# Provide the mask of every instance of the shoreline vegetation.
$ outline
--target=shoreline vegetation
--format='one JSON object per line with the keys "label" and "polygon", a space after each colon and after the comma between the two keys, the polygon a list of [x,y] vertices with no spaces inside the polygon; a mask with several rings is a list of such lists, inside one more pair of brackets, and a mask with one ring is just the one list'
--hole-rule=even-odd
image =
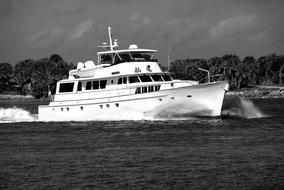
{"label": "shoreline vegetation", "polygon": [[226,94],[226,96],[236,96],[248,98],[252,99],[255,98],[284,98],[284,86],[280,87],[274,87],[268,88],[268,87],[250,88],[246,88],[238,90],[230,91],[229,90]]}
{"label": "shoreline vegetation", "polygon": [[[228,81],[230,88],[227,94],[229,96],[234,95],[251,98],[265,98],[284,97],[283,93],[284,83],[284,55],[280,55],[272,54],[255,58],[251,56],[247,56],[242,59],[238,56],[230,53],[220,57],[213,57],[209,59],[177,59],[171,62],[167,68],[160,66],[163,71],[167,71],[171,73],[174,79],[191,80],[198,81],[202,83],[224,80]],[[35,99],[40,100],[49,100],[49,97],[55,94],[56,87],[56,83],[64,78],[68,78],[69,70],[76,68],[75,64],[66,62],[59,54],[53,54],[48,58],[43,58],[38,60],[30,59],[22,60],[18,62],[13,66],[9,63],[0,63],[0,100],[31,100]]]}
{"label": "shoreline vegetation", "polygon": [[0,94],[0,100],[34,100],[35,98],[33,96],[29,95],[14,95],[10,94],[12,95],[6,94]]}

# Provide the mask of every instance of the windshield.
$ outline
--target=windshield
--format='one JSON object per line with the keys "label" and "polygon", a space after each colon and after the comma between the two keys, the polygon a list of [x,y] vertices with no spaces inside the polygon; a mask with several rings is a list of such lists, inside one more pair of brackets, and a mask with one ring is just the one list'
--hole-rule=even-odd
{"label": "windshield", "polygon": [[130,52],[130,54],[133,59],[133,60],[138,61],[153,61],[154,59],[154,53],[152,52]]}
{"label": "windshield", "polygon": [[129,51],[130,52],[119,52],[113,53],[103,54],[99,56],[99,63],[110,64],[116,64],[126,62],[157,62],[157,59],[155,59],[154,54],[154,52],[148,52],[138,51],[133,52]]}

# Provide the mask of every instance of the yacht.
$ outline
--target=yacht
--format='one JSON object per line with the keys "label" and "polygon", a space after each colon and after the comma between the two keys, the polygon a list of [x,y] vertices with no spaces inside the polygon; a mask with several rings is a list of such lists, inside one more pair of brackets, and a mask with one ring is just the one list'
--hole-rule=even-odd
{"label": "yacht", "polygon": [[51,102],[47,105],[40,105],[38,108],[38,117],[40,121],[79,121],[102,120],[129,120],[152,119],[171,119],[172,116],[181,114],[182,115],[188,114],[198,116],[220,116],[223,102],[224,96],[229,87],[227,81],[209,82],[201,84],[197,81],[173,79],[169,72],[162,71],[155,56],[157,50],[147,49],[141,49],[136,44],[131,44],[128,49],[117,49],[118,43],[116,39],[113,42],[110,27],[108,27],[108,34],[109,42],[98,47],[106,49],[97,53],[97,58],[96,63],[93,61],[79,62],[76,69],[70,70],[68,78],[57,82],[56,92]]}

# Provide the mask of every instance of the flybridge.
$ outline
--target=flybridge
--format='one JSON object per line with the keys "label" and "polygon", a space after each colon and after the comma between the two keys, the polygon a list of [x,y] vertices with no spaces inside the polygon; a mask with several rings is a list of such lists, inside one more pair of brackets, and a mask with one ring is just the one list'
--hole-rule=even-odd
{"label": "flybridge", "polygon": [[118,47],[118,42],[116,38],[113,43],[112,38],[111,29],[109,26],[108,28],[109,44],[105,43],[101,46],[98,47],[110,49],[108,51],[104,51],[100,52],[97,53],[98,57],[97,63],[100,64],[109,64],[111,65],[126,62],[157,62],[158,60],[154,58],[154,53],[158,51],[157,50],[147,49],[139,49],[137,45],[135,44],[130,45],[128,49],[119,50],[115,50],[116,47]]}

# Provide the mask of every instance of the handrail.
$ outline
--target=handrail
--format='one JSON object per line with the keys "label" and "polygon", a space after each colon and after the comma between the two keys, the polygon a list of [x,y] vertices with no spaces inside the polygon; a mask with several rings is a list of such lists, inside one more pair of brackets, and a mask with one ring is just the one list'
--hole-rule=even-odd
{"label": "handrail", "polygon": [[[222,74],[217,74],[215,75],[211,75],[210,78],[213,79],[214,77],[218,77],[219,75],[219,77],[224,75]],[[199,80],[200,83],[201,81],[208,78],[208,76],[205,77]],[[209,78],[208,82],[209,84],[211,80]]]}
{"label": "handrail", "polygon": [[202,71],[207,72],[208,76],[207,75],[208,81],[209,84],[210,82],[210,72],[208,70],[200,68],[197,68]]}

